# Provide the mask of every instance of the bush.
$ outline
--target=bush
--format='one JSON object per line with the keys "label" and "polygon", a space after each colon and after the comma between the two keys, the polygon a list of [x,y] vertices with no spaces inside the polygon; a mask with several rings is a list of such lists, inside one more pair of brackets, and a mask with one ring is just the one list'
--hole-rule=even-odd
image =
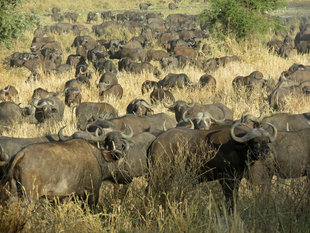
{"label": "bush", "polygon": [[24,31],[28,29],[31,29],[39,24],[39,19],[37,15],[25,13],[21,11],[22,0],[2,0],[0,4],[1,4],[0,9],[0,45],[4,45],[9,46],[11,45],[12,39],[15,39],[21,36]]}
{"label": "bush", "polygon": [[267,13],[268,11],[277,9],[285,5],[285,0],[210,0],[210,7],[205,10],[201,15],[202,24],[206,27],[212,32],[218,33],[225,36],[233,34],[232,35],[239,39],[247,37],[264,35],[269,29],[279,29],[280,24],[274,19],[270,17]]}

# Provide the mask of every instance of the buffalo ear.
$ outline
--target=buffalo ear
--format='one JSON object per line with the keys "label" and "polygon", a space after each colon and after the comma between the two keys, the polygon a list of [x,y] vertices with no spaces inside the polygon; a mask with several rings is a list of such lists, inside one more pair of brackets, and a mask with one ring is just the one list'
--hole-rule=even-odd
{"label": "buffalo ear", "polygon": [[111,162],[114,161],[112,153],[109,151],[105,150],[101,152],[103,153],[102,154],[104,158],[107,162]]}
{"label": "buffalo ear", "polygon": [[101,152],[103,153],[102,154],[104,158],[107,162],[112,162],[117,160],[120,159],[111,152],[112,151],[105,150]]}

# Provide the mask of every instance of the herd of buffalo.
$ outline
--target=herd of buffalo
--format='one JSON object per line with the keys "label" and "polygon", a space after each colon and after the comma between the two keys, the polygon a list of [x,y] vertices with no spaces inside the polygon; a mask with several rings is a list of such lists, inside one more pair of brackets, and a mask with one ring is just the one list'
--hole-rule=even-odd
{"label": "herd of buffalo", "polygon": [[[49,199],[56,197],[63,198],[73,194],[88,199],[91,204],[96,205],[102,181],[108,180],[120,184],[129,184],[134,177],[147,175],[150,165],[154,169],[162,169],[162,165],[173,164],[174,157],[181,153],[186,154],[188,162],[194,154],[202,162],[197,174],[199,182],[219,180],[227,200],[232,200],[233,195],[246,171],[250,170],[254,179],[271,179],[274,174],[282,178],[292,178],[306,176],[310,179],[310,113],[299,114],[277,113],[266,117],[243,114],[240,119],[234,119],[232,110],[221,103],[202,104],[189,100],[176,100],[173,95],[173,90],[184,88],[199,90],[205,88],[216,89],[216,79],[209,73],[232,62],[240,61],[239,56],[229,56],[205,59],[210,49],[202,41],[210,36],[207,28],[200,26],[199,15],[171,14],[164,18],[161,13],[146,11],[150,4],[140,4],[140,11],[127,11],[117,14],[107,11],[99,13],[90,11],[85,25],[76,23],[79,15],[73,12],[66,12],[62,14],[60,9],[53,7],[51,17],[57,23],[35,29],[30,52],[16,52],[5,58],[3,62],[10,69],[14,67],[26,67],[31,73],[25,82],[30,83],[40,80],[47,74],[58,75],[75,70],[75,78],[65,82],[63,91],[50,92],[42,88],[34,89],[30,106],[23,108],[12,101],[19,91],[13,86],[8,86],[0,90],[0,132],[9,131],[13,125],[29,122],[37,125],[62,121],[65,108],[70,108],[75,111],[77,131],[71,135],[64,135],[61,127],[58,134],[32,138],[19,138],[0,136],[0,156],[1,200],[31,198],[45,197]],[[275,87],[271,86],[260,71],[254,71],[247,76],[237,76],[232,83],[234,90],[244,86],[249,94],[258,90],[265,89],[269,92],[268,99],[271,108],[278,110],[284,105],[288,95],[307,95],[310,90],[310,66],[299,64],[293,64],[290,68],[282,73]],[[118,83],[118,74],[131,73],[138,74],[148,72],[158,81],[146,80],[141,87],[141,94],[150,93],[150,102],[138,97],[129,103],[124,116],[119,116],[117,109],[104,101],[109,97],[122,98],[125,89]],[[267,44],[272,51],[283,57],[289,56],[291,50],[296,49],[298,53],[310,53],[310,24],[303,23],[294,40],[287,35],[283,41],[273,40]],[[72,33],[76,36],[71,46],[76,48],[76,53],[68,56],[66,62],[62,61],[63,49],[60,43],[53,38],[50,33]],[[195,83],[185,73],[169,73],[161,79],[163,70],[182,68],[187,65],[194,66],[206,73]],[[98,91],[98,102],[83,102],[83,88],[90,88],[90,82],[97,74],[101,78],[96,82]],[[118,38],[108,40],[92,38],[91,32],[97,37],[109,36],[112,31],[141,33],[126,41]],[[154,113],[153,107],[160,104],[175,114],[175,118],[165,113]],[[160,49],[155,50],[150,47],[155,40]],[[103,23],[95,25],[98,19],[100,15]]]}

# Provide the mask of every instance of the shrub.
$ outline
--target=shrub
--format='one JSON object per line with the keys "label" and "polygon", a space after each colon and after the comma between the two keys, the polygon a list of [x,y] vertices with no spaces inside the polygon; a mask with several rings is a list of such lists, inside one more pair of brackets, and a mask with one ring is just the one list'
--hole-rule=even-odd
{"label": "shrub", "polygon": [[1,4],[0,11],[0,45],[10,46],[13,39],[20,37],[25,30],[30,29],[39,24],[39,19],[37,15],[25,13],[21,11],[22,0],[2,0],[0,4]]}
{"label": "shrub", "polygon": [[201,14],[201,18],[203,26],[209,28],[213,32],[226,36],[231,34],[238,39],[247,37],[263,35],[270,29],[279,29],[280,25],[278,21],[267,14],[270,10],[275,10],[285,5],[285,0],[210,0],[210,6]]}

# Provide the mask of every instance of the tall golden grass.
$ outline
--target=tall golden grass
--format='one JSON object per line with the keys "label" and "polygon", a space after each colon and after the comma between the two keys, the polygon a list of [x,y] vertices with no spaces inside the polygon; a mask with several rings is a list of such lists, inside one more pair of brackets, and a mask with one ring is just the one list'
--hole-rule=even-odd
{"label": "tall golden grass", "polygon": [[[163,232],[309,232],[310,226],[309,211],[310,207],[309,184],[302,179],[292,179],[283,183],[273,180],[272,184],[265,187],[256,187],[250,188],[243,182],[239,190],[238,204],[232,214],[226,209],[218,182],[197,184],[189,179],[190,175],[181,162],[175,165],[177,173],[171,183],[173,188],[167,190],[161,198],[152,194],[152,190],[146,193],[146,178],[135,178],[131,184],[126,186],[107,183],[102,184],[98,206],[95,211],[83,208],[80,200],[50,203],[43,200],[36,203],[20,203],[9,205],[9,208],[1,207],[0,222],[0,232]],[[186,89],[172,91],[176,100],[192,98],[196,102],[204,104],[216,102],[221,102],[234,110],[234,118],[239,118],[244,111],[258,115],[261,108],[265,106],[265,116],[273,112],[262,97],[268,95],[257,89],[249,98],[244,88],[235,93],[231,84],[233,79],[239,75],[247,75],[255,70],[261,71],[272,85],[276,83],[282,71],[287,70],[293,63],[310,64],[310,56],[293,53],[286,60],[269,52],[265,43],[275,35],[271,34],[262,41],[254,40],[238,43],[230,38],[220,41],[210,38],[203,41],[211,46],[211,55],[206,55],[205,58],[233,55],[239,56],[242,61],[232,63],[211,73],[216,78],[217,84],[216,90],[190,91]],[[51,91],[62,91],[67,80],[74,78],[74,71],[61,75],[42,75],[42,80],[34,83],[24,83],[30,72],[24,68],[5,68],[0,61],[0,88],[10,85],[16,86],[20,93],[15,102],[27,105],[35,88],[41,87]],[[93,11],[138,9],[139,0],[132,1],[118,0],[112,2],[104,0],[73,1],[47,0],[29,0],[24,6],[24,10],[50,14],[51,7],[59,7],[64,11],[76,11],[81,13],[78,23],[85,23],[87,11]],[[128,103],[135,98],[143,98],[149,101],[149,94],[141,94],[141,84],[146,80],[157,80],[151,73],[137,74],[123,73],[118,75],[118,79],[125,91],[122,100],[112,98],[105,100],[119,110],[119,115],[125,114]],[[39,136],[49,133],[57,133],[61,126],[66,125],[65,134],[74,133],[76,126],[76,120],[72,115],[71,108],[66,107],[63,121],[51,126],[37,126],[28,124],[16,125],[4,135],[19,137],[30,137]],[[29,31],[16,41],[11,49],[1,49],[0,60],[16,51],[29,51],[33,33]],[[281,110],[295,113],[310,112],[310,98],[289,98],[287,105]],[[201,1],[184,1],[180,4],[183,8],[173,11],[164,10],[165,15],[176,12],[197,13],[206,5]],[[94,73],[90,88],[82,88],[83,101],[99,101],[99,91],[95,83],[100,77]],[[76,52],[70,47],[75,35],[71,34],[51,35],[62,44],[64,62],[68,55]],[[186,67],[182,69],[162,71],[161,79],[169,72],[186,73],[192,81],[197,81],[204,72],[193,67]],[[167,7],[168,1],[151,1],[154,7]],[[170,114],[161,104],[154,108],[155,113],[164,112]],[[52,23],[49,17],[42,15],[42,22],[47,25]],[[109,39],[104,37],[96,39]],[[159,63],[153,64],[159,67]]]}

